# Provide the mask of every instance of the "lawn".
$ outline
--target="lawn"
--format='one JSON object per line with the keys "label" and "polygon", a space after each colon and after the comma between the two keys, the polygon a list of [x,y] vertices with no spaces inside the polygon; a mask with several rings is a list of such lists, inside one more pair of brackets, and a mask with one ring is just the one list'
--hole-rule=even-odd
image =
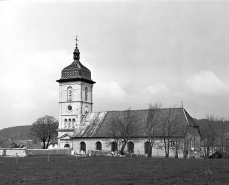
{"label": "lawn", "polygon": [[71,156],[51,156],[48,163],[48,156],[34,156],[30,157],[19,158],[17,164],[15,158],[8,158],[0,157],[0,184],[100,184],[130,184],[157,184],[155,185],[164,184],[221,184],[229,184],[229,160],[223,159],[175,159],[136,157],[78,157],[78,158]]}

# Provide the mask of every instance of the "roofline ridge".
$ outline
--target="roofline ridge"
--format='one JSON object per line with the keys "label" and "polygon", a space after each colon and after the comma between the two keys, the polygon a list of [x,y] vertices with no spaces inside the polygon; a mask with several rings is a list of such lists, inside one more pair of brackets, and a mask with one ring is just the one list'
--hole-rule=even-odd
{"label": "roofline ridge", "polygon": [[[105,111],[101,111],[95,112],[93,113],[106,112],[121,112],[129,110],[129,109],[125,109],[127,110],[117,110]],[[132,111],[145,111],[150,109],[130,109]],[[173,109],[183,109],[187,112],[184,108],[180,107],[174,107],[176,108],[170,107]],[[166,110],[171,108],[160,108],[160,110]]]}

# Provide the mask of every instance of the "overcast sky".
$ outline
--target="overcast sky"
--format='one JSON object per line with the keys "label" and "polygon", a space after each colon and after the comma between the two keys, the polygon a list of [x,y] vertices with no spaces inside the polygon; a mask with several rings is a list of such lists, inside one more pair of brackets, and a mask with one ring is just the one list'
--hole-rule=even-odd
{"label": "overcast sky", "polygon": [[50,115],[58,118],[58,92],[59,84],[55,81],[61,78],[61,70],[73,61],[73,51],[75,47],[75,38],[78,34],[78,44],[81,54],[81,62],[92,71],[92,80],[97,82],[94,86],[94,111],[122,110],[129,109],[147,109],[149,103],[161,102],[164,108],[176,105],[180,107],[183,100],[184,107],[192,117],[199,119],[205,118],[207,114],[213,114],[219,117],[229,118],[229,1],[146,1],[88,1],[84,2],[80,1],[40,1],[30,2],[0,1],[0,129],[12,126],[32,124],[38,118],[45,115]]}

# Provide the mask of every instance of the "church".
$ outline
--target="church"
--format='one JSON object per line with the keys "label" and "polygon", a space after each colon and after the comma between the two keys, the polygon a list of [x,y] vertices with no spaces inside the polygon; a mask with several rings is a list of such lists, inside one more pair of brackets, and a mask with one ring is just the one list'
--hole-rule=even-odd
{"label": "church", "polygon": [[[73,62],[62,70],[61,77],[57,82],[59,82],[59,116],[58,139],[58,148],[69,148],[73,149],[75,153],[85,152],[87,154],[92,151],[115,151],[121,147],[114,139],[109,132],[108,127],[112,120],[116,118],[118,113],[119,114],[125,111],[121,111],[93,112],[93,86],[96,82],[91,79],[91,71],[80,62],[80,52],[77,43],[77,38],[76,41],[76,46],[73,53]],[[185,135],[179,136],[186,145],[186,152],[188,153],[188,157],[199,157],[200,153],[200,134],[199,127],[185,109],[183,108],[174,108],[177,113],[180,117],[180,124],[184,125],[186,129],[185,131]],[[126,151],[141,155],[144,155],[148,153],[149,147],[147,147],[147,137],[143,134],[137,134],[133,140],[129,140],[125,147]],[[144,126],[148,110],[145,110],[130,110],[132,114],[137,115],[137,123]],[[152,156],[156,156],[161,157],[165,156],[165,152],[163,148],[156,146],[152,148]],[[162,142],[162,137],[157,134],[155,140],[158,142]],[[179,150],[179,157],[184,157],[184,150]],[[164,108],[160,110],[164,114],[168,113],[169,109]],[[173,151],[170,151],[170,157],[175,155]],[[171,147],[173,144],[173,140],[171,139]]]}

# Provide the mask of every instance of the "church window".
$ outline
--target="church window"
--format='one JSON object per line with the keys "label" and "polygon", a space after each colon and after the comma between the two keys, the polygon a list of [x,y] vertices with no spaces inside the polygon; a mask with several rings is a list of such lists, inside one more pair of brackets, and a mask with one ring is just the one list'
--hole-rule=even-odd
{"label": "church window", "polygon": [[64,126],[66,129],[67,125],[67,119],[65,119],[64,122]]}
{"label": "church window", "polygon": [[148,154],[150,149],[150,145],[149,141],[146,141],[144,145],[145,150],[145,154]]}
{"label": "church window", "polygon": [[134,144],[131,140],[130,142],[128,142],[127,146],[129,154],[130,153],[134,153]]}
{"label": "church window", "polygon": [[68,126],[70,129],[71,125],[71,119],[69,119],[68,122]]}
{"label": "church window", "polygon": [[97,141],[96,144],[96,150],[102,150],[102,146],[101,142]]}
{"label": "church window", "polygon": [[89,88],[85,87],[85,101],[88,101],[88,89]]}
{"label": "church window", "polygon": [[70,85],[67,90],[67,99],[68,101],[72,101],[72,87]]}
{"label": "church window", "polygon": [[72,126],[75,127],[75,119],[73,119],[72,122]]}
{"label": "church window", "polygon": [[65,148],[70,148],[70,145],[69,144],[65,144],[64,147]]}
{"label": "church window", "polygon": [[170,141],[170,145],[171,147],[175,147],[175,141]]}
{"label": "church window", "polygon": [[87,115],[88,111],[88,106],[85,106],[85,117]]}
{"label": "church window", "polygon": [[67,105],[69,106],[67,107],[69,112],[73,111],[72,110],[72,106],[71,105]]}
{"label": "church window", "polygon": [[81,142],[80,145],[80,151],[82,151],[86,152],[86,143],[85,142]]}
{"label": "church window", "polygon": [[117,144],[114,140],[111,144],[111,151],[116,151],[117,149]]}

